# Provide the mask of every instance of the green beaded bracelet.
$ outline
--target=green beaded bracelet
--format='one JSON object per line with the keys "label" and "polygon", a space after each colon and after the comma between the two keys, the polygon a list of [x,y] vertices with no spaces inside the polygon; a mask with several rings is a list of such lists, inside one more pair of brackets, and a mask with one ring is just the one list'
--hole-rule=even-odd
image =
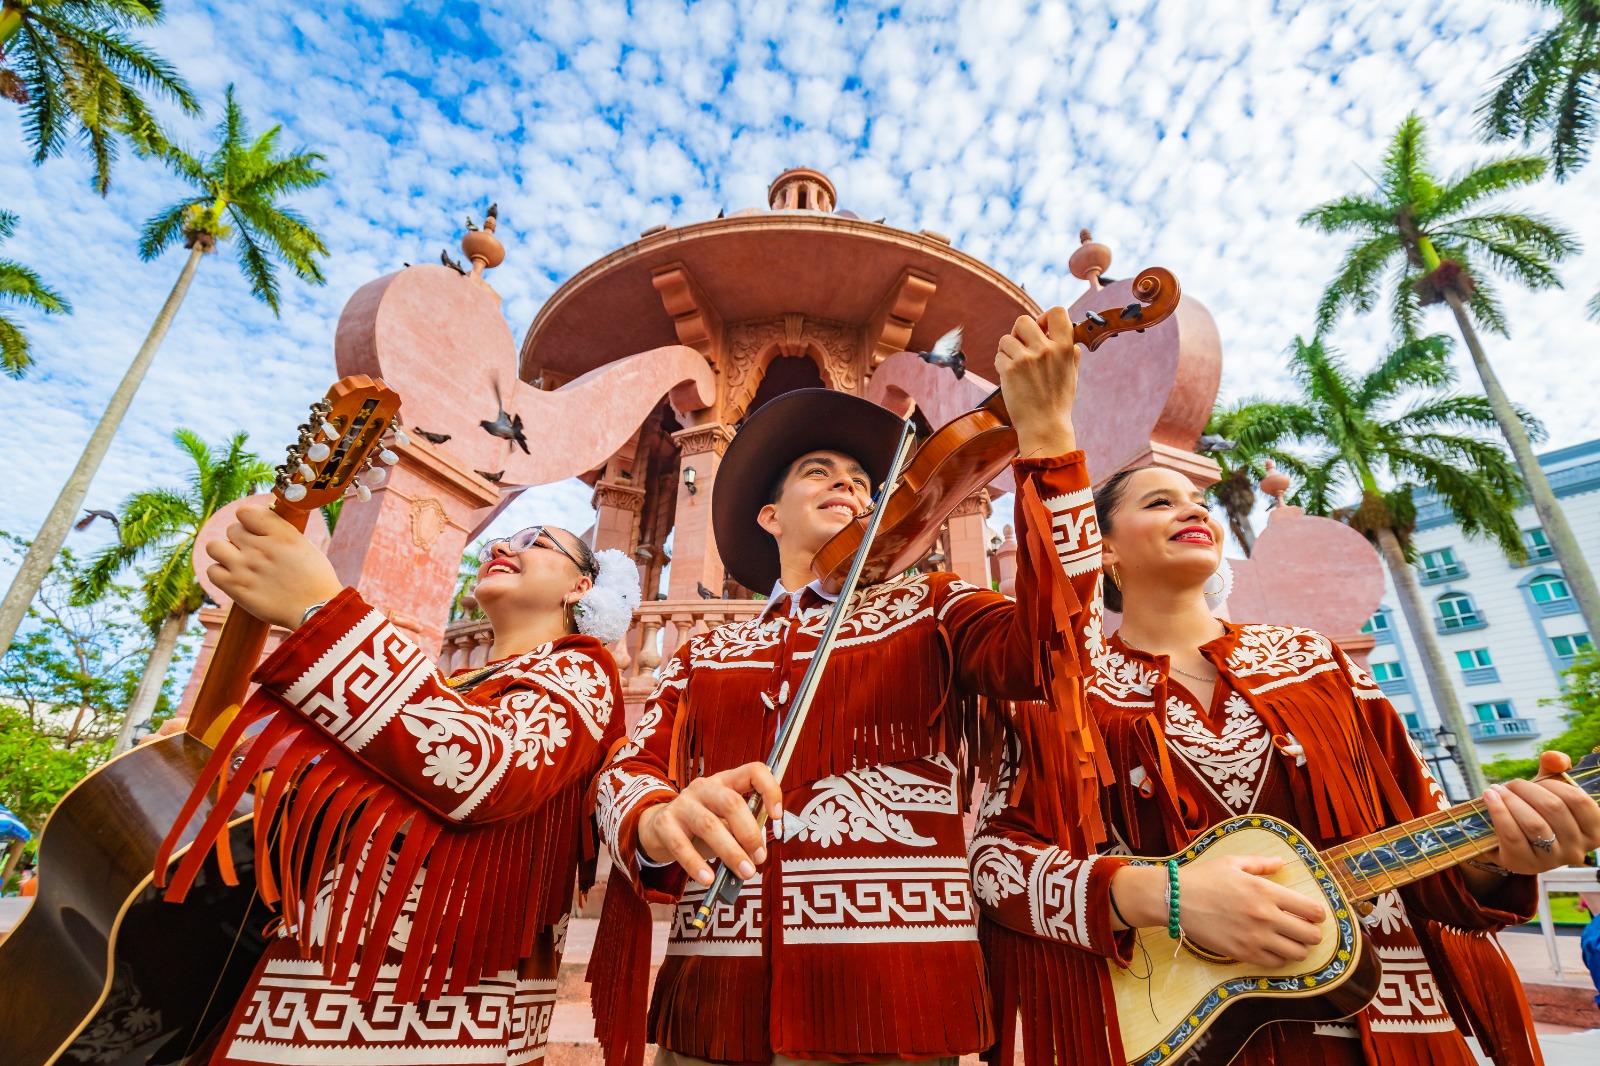
{"label": "green beaded bracelet", "polygon": [[1168,937],[1175,940],[1181,937],[1178,868],[1177,860],[1168,860],[1166,864],[1168,872]]}

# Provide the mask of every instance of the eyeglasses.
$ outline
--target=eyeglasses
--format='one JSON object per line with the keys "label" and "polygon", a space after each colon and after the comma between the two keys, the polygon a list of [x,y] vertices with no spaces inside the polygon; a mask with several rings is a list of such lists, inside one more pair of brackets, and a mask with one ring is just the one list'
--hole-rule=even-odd
{"label": "eyeglasses", "polygon": [[495,549],[504,544],[512,554],[519,554],[534,547],[553,549],[565,556],[586,576],[593,577],[593,568],[584,564],[575,555],[560,544],[553,535],[548,534],[546,526],[538,525],[525,528],[507,538],[496,539],[485,543],[478,551],[479,563],[487,563],[494,558]]}

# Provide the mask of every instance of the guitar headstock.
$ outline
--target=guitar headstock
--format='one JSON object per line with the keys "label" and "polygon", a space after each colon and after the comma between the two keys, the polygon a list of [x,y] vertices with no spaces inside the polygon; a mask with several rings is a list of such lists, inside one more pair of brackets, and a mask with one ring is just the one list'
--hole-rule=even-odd
{"label": "guitar headstock", "polygon": [[1092,351],[1112,335],[1130,330],[1140,332],[1165,320],[1176,310],[1181,294],[1177,279],[1168,269],[1151,266],[1139,273],[1133,283],[1133,292],[1138,302],[1101,312],[1089,312],[1082,321],[1074,325],[1074,340]]}
{"label": "guitar headstock", "polygon": [[288,447],[286,461],[276,468],[277,477],[273,489],[280,505],[308,512],[349,494],[364,500],[370,498],[370,488],[382,484],[388,474],[386,468],[399,460],[390,445],[404,446],[409,442],[399,424],[400,397],[381,381],[360,374],[336,381],[324,398],[311,405],[309,419],[298,427],[298,439]]}

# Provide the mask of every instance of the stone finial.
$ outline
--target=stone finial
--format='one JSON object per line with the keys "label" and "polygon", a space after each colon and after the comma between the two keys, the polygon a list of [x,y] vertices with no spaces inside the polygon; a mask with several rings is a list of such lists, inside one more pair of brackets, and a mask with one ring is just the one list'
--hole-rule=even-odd
{"label": "stone finial", "polygon": [[1076,277],[1089,282],[1091,291],[1101,289],[1100,277],[1110,266],[1112,259],[1112,253],[1108,246],[1093,241],[1089,228],[1085,228],[1080,231],[1080,247],[1073,252],[1069,259],[1069,270]]}
{"label": "stone finial", "polygon": [[467,230],[461,241],[462,251],[473,264],[472,276],[481,278],[484,271],[498,266],[503,261],[505,253],[503,245],[494,235],[498,221],[498,211],[496,203],[489,206],[482,229],[478,228],[469,216],[467,220]]}
{"label": "stone finial", "polygon": [[769,206],[771,210],[809,210],[823,212],[834,212],[836,203],[836,192],[830,180],[819,171],[808,168],[792,168],[780,174],[769,187]]}
{"label": "stone finial", "polygon": [[1273,460],[1268,458],[1265,463],[1267,471],[1260,481],[1259,486],[1262,492],[1276,500],[1279,505],[1283,504],[1284,497],[1290,488],[1292,483],[1290,477],[1277,469]]}

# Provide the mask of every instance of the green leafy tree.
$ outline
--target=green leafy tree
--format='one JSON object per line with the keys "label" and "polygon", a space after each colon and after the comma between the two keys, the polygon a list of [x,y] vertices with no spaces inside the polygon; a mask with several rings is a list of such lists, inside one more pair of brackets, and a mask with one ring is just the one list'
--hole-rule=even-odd
{"label": "green leafy tree", "polygon": [[172,66],[137,41],[129,32],[158,24],[164,17],[163,0],[0,0],[0,97],[22,106],[26,135],[38,164],[62,151],[75,128],[94,166],[94,187],[103,196],[109,191],[111,168],[117,156],[117,140],[127,138],[140,149],[157,129],[145,93],[154,93],[173,102],[190,115],[201,110],[188,86]]}
{"label": "green leafy tree", "polygon": [[479,620],[487,617],[484,613],[473,595],[476,585],[480,562],[477,554],[479,545],[471,545],[463,554],[458,566],[457,580],[449,611],[448,619],[452,622],[463,620]]}
{"label": "green leafy tree", "polygon": [[285,265],[304,281],[318,285],[326,283],[317,261],[328,254],[323,241],[302,217],[282,202],[289,194],[314,188],[328,176],[316,166],[324,157],[301,148],[284,154],[279,145],[280,126],[252,139],[230,85],[214,151],[199,157],[165,141],[153,148],[194,191],[146,221],[139,254],[150,261],[181,239],[189,253],[176,283],[41,528],[0,606],[0,650],[8,646],[48,566],[58,551],[121,422],[189,288],[201,258],[220,243],[232,241],[238,249],[240,265],[256,297],[279,312],[278,264]]}
{"label": "green leafy tree", "polygon": [[1489,203],[1505,192],[1534,183],[1546,172],[1546,160],[1536,156],[1511,157],[1474,166],[1444,180],[1431,172],[1424,121],[1412,113],[1400,126],[1391,141],[1374,195],[1349,195],[1307,211],[1300,221],[1325,233],[1354,236],[1337,275],[1323,293],[1318,310],[1318,333],[1323,334],[1346,309],[1367,313],[1387,290],[1395,332],[1402,343],[1419,337],[1422,308],[1441,302],[1450,308],[1484,387],[1490,408],[1520,470],[1525,488],[1591,632],[1600,632],[1600,589],[1533,450],[1533,441],[1487,358],[1475,322],[1500,335],[1508,333],[1505,318],[1480,263],[1535,290],[1561,285],[1554,266],[1579,249],[1576,240],[1552,221]]}
{"label": "green leafy tree", "polygon": [[224,446],[211,447],[192,430],[178,428],[173,438],[193,464],[186,487],[147,489],[130,495],[121,505],[118,516],[119,540],[96,554],[73,586],[74,601],[83,605],[99,599],[136,563],[144,563],[140,583],[140,617],[154,636],[154,643],[118,734],[113,755],[130,748],[136,732],[150,721],[182,633],[207,598],[194,572],[193,553],[201,528],[225,504],[258,491],[273,480],[273,469],[246,448],[247,433],[235,433]]}
{"label": "green leafy tree", "polygon": [[[70,306],[66,299],[47,286],[34,271],[15,261],[0,258],[0,308],[10,305],[19,305],[52,314],[70,313]],[[11,378],[22,378],[33,361],[29,340],[21,328],[4,312],[0,310],[0,368]],[[0,210],[0,240],[10,237],[16,229],[17,215]]]}
{"label": "green leafy tree", "polygon": [[[1566,708],[1565,720],[1567,728],[1544,745],[1543,750],[1563,751],[1576,763],[1600,747],[1600,649],[1591,646],[1582,649],[1563,674],[1564,689],[1560,697],[1541,701],[1546,705],[1557,705]],[[1538,770],[1538,757],[1515,759],[1502,756],[1485,765],[1485,771],[1492,780],[1501,781],[1535,776]]]}
{"label": "green leafy tree", "polygon": [[[109,585],[101,598],[90,604],[73,604],[71,590],[84,574],[84,565],[69,549],[59,555],[31,609],[28,624],[0,661],[0,800],[37,834],[61,796],[110,754],[116,732],[137,687],[151,646],[149,630],[137,617],[133,588],[123,585]],[[0,532],[0,545],[13,555],[22,555],[27,542]],[[171,713],[167,691],[156,704],[156,718],[164,718]]]}
{"label": "green leafy tree", "polygon": [[1587,161],[1595,129],[1595,112],[1600,103],[1600,0],[1531,0],[1536,6],[1558,10],[1560,18],[1553,27],[1537,37],[1527,50],[1499,73],[1499,82],[1479,110],[1482,132],[1491,139],[1519,138],[1525,145],[1548,138],[1548,152],[1556,180],[1562,181]]}
{"label": "green leafy tree", "polygon": [[1221,469],[1221,479],[1207,490],[1207,494],[1224,510],[1234,537],[1247,556],[1253,553],[1255,534],[1250,519],[1256,503],[1258,485],[1267,472],[1267,461],[1272,461],[1276,467],[1292,474],[1301,472],[1298,458],[1281,447],[1290,436],[1290,418],[1295,410],[1279,402],[1257,398],[1246,398],[1230,404],[1218,404],[1204,429],[1205,434],[1223,438],[1233,444],[1232,448],[1211,453]]}
{"label": "green leafy tree", "polygon": [[[1289,417],[1292,433],[1310,449],[1294,499],[1311,514],[1339,517],[1373,541],[1387,565],[1413,640],[1421,655],[1426,682],[1444,723],[1459,736],[1469,789],[1480,793],[1484,786],[1479,762],[1413,569],[1414,492],[1424,490],[1442,502],[1468,537],[1491,537],[1514,560],[1523,557],[1521,534],[1513,516],[1518,487],[1516,471],[1499,442],[1478,435],[1497,426],[1485,397],[1450,393],[1456,376],[1449,362],[1449,339],[1436,335],[1404,343],[1364,375],[1356,372],[1320,342],[1295,341],[1288,364],[1301,393]],[[1543,429],[1525,414],[1521,423],[1533,435]],[[1355,495],[1361,500],[1355,508],[1339,508],[1337,502]]]}

